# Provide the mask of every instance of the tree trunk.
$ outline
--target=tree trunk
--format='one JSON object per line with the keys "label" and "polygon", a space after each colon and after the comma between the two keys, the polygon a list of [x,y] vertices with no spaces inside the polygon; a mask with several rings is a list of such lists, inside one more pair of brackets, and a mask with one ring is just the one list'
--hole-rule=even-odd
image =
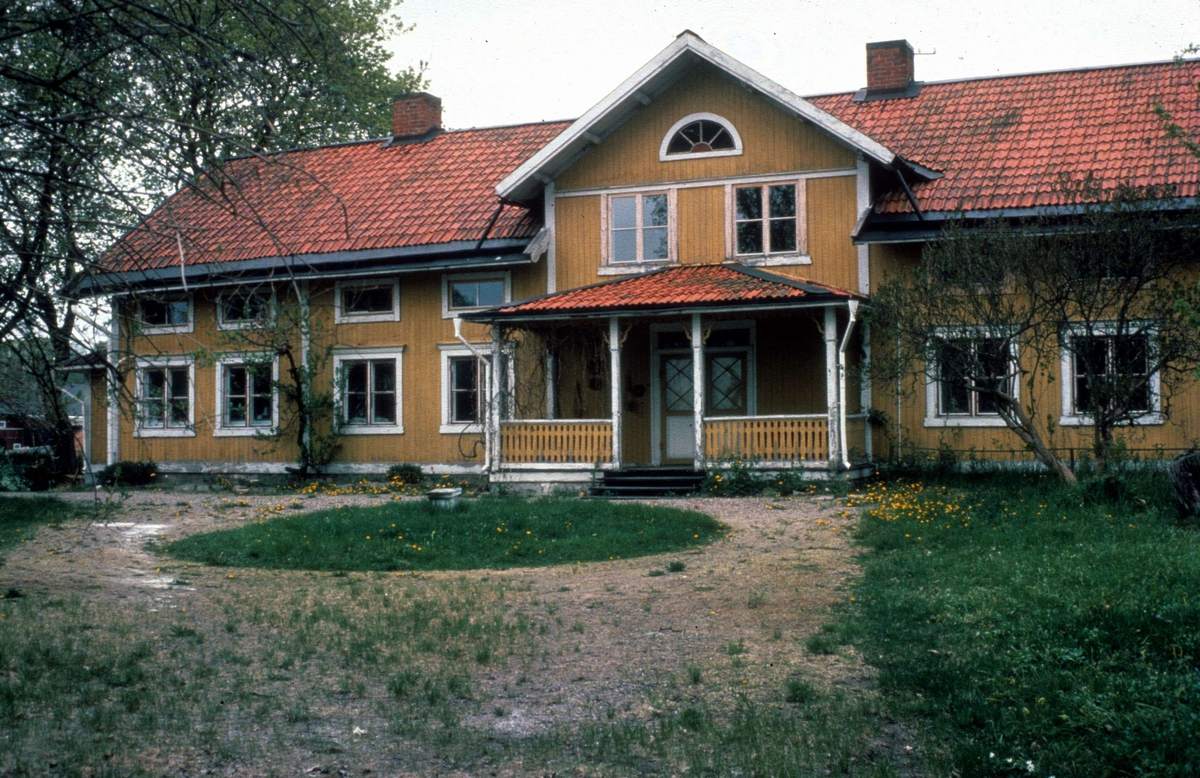
{"label": "tree trunk", "polygon": [[1047,467],[1058,479],[1067,484],[1074,484],[1078,480],[1069,465],[1057,457],[1045,444],[1032,421],[1016,401],[1008,397],[1000,396],[998,405],[1002,416],[1010,428],[1025,444],[1032,452],[1037,460]]}

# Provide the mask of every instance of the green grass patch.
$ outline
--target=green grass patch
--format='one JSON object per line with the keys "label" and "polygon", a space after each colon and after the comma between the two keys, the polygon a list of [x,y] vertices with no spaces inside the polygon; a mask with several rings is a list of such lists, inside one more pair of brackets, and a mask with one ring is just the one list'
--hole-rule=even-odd
{"label": "green grass patch", "polygon": [[42,497],[15,497],[13,498],[0,498],[0,560],[22,543],[32,539],[38,527],[78,518],[81,512],[77,506],[56,498]]}
{"label": "green grass patch", "polygon": [[375,507],[350,507],[267,519],[239,528],[193,536],[171,544],[167,551],[178,558],[219,566],[338,571],[381,571],[491,569],[600,561],[656,554],[711,542],[725,530],[722,524],[703,514],[668,507],[556,499],[534,500],[504,498],[467,501],[455,512],[438,511],[424,502],[397,502]]}
{"label": "green grass patch", "polygon": [[851,502],[871,502],[860,528],[861,541],[870,549],[839,639],[855,640],[878,671],[891,713],[924,730],[934,771],[962,775],[1192,776],[1200,773],[1200,671],[1200,533],[1176,524],[1166,479],[1157,473],[1124,477],[1120,501],[1108,502],[1093,483],[1066,489],[1046,478],[1008,476],[925,485],[909,481],[878,484]]}

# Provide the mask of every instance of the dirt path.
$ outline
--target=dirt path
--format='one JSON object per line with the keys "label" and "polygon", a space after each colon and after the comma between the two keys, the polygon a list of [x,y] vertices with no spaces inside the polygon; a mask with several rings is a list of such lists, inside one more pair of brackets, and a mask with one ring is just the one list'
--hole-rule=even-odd
{"label": "dirt path", "polygon": [[[466,726],[502,737],[518,737],[616,716],[647,719],[698,701],[717,708],[739,696],[778,704],[785,679],[800,675],[821,686],[862,688],[871,684],[869,672],[850,649],[827,653],[809,651],[805,642],[830,619],[830,606],[848,596],[846,583],[858,573],[849,539],[855,514],[836,501],[797,497],[788,499],[674,500],[668,504],[711,514],[731,528],[728,537],[703,548],[653,557],[550,568],[464,573],[421,573],[419,581],[472,577],[513,583],[514,598],[551,607],[563,627],[530,668],[501,663],[476,670],[472,682],[491,703],[464,716]],[[227,496],[199,493],[140,492],[109,508],[103,521],[40,528],[35,538],[10,554],[0,572],[0,590],[13,587],[34,596],[49,594],[124,600],[152,607],[209,611],[214,588],[286,585],[288,577],[314,574],[276,571],[240,571],[235,581],[222,574],[190,575],[184,584],[179,564],[145,548],[150,537],[172,540],[203,531],[238,526],[259,516],[260,510],[294,502],[291,496]],[[368,496],[317,496],[298,499],[304,511],[349,504],[381,504],[391,498]],[[689,667],[701,669],[704,684],[688,684]],[[683,571],[660,574],[671,562],[683,562]],[[65,499],[85,501],[92,495],[65,495]],[[903,748],[899,742],[882,745],[892,751]]]}

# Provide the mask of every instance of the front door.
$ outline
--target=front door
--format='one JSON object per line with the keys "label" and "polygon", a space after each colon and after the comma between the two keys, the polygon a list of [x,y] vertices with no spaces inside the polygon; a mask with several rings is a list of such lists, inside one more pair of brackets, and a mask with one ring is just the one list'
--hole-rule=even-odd
{"label": "front door", "polygon": [[695,434],[693,406],[694,390],[693,360],[691,355],[669,356],[663,355],[660,362],[661,368],[660,384],[662,393],[661,406],[663,410],[663,443],[662,460],[671,462],[693,461],[695,454]]}

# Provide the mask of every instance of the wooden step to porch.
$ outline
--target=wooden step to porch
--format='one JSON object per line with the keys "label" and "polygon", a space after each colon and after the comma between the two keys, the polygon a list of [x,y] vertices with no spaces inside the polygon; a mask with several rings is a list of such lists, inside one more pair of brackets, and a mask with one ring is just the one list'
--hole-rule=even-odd
{"label": "wooden step to porch", "polygon": [[602,472],[600,481],[591,490],[591,496],[620,499],[684,496],[696,492],[705,475],[690,469],[678,468],[624,468],[620,470]]}

